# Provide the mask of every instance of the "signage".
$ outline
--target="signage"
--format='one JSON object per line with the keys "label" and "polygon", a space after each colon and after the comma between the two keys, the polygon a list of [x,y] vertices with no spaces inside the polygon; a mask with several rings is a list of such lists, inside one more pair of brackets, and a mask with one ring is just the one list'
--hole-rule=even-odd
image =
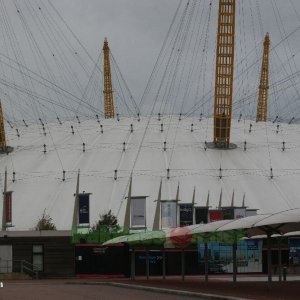
{"label": "signage", "polygon": [[135,197],[137,198],[132,197],[131,202],[131,227],[141,227],[145,228],[146,226],[146,197]]}
{"label": "signage", "polygon": [[246,209],[244,208],[235,208],[234,211],[234,219],[238,219],[246,217]]}
{"label": "signage", "polygon": [[230,207],[226,208],[222,208],[222,219],[225,220],[230,220],[234,219],[234,208],[232,207],[228,208]]}
{"label": "signage", "polygon": [[161,227],[164,228],[173,228],[177,227],[177,202],[173,201],[163,201],[165,202],[161,202]]}
{"label": "signage", "polygon": [[222,220],[222,210],[210,210],[209,213],[209,218],[210,222],[213,222]]}
{"label": "signage", "polygon": [[208,209],[209,211],[208,207],[196,207],[195,210],[195,218],[196,224],[207,224],[208,222]]}
{"label": "signage", "polygon": [[179,212],[180,226],[184,226],[193,225],[193,204],[180,204],[179,207]]}
{"label": "signage", "polygon": [[246,217],[251,216],[257,215],[257,210],[255,209],[246,209]]}
{"label": "signage", "polygon": [[[262,272],[262,240],[246,240],[248,241],[238,242],[237,245],[237,251],[236,255],[237,261],[237,269],[238,273],[257,273]],[[233,248],[231,243],[217,242],[208,242],[209,264],[209,272],[214,273],[233,273],[233,266],[232,262],[233,258],[232,248]],[[205,268],[204,255],[205,247],[203,242],[198,245],[198,266],[200,271],[204,272]]]}
{"label": "signage", "polygon": [[11,192],[6,192],[5,201],[5,211],[6,209],[5,213],[6,223],[11,223],[12,221],[12,192],[10,191]]}
{"label": "signage", "polygon": [[292,265],[299,265],[300,263],[300,239],[298,238],[290,238],[288,239],[289,253],[289,264]]}
{"label": "signage", "polygon": [[89,218],[89,194],[79,194],[79,224],[88,224],[90,223]]}

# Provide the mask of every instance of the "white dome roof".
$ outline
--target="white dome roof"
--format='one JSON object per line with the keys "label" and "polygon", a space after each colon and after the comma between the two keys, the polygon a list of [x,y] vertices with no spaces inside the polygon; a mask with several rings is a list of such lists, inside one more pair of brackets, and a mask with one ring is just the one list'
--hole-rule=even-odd
{"label": "white dome roof", "polygon": [[[179,198],[183,204],[192,202],[193,189],[196,188],[196,203],[200,206],[205,204],[208,191],[210,191],[210,204],[213,208],[218,205],[221,188],[223,197],[222,206],[230,206],[233,189],[235,193],[235,205],[241,206],[244,193],[246,207],[259,209],[259,213],[277,212],[287,209],[300,207],[300,125],[292,124],[280,124],[278,132],[276,123],[256,123],[252,121],[232,121],[231,141],[237,145],[237,149],[229,150],[205,149],[205,141],[212,142],[213,126],[213,119],[182,118],[180,122],[177,116],[163,116],[160,122],[156,117],[143,117],[140,121],[132,118],[100,120],[103,127],[103,134],[96,120],[65,122],[61,125],[54,123],[45,124],[47,136],[44,136],[41,124],[19,127],[20,138],[16,136],[16,129],[6,128],[6,134],[9,145],[15,148],[9,155],[4,154],[0,155],[1,185],[3,190],[5,166],[8,171],[8,191],[13,191],[12,202],[13,227],[8,230],[26,230],[34,227],[44,210],[52,217],[57,229],[66,230],[71,229],[74,205],[74,195],[76,188],[77,173],[80,168],[80,192],[92,193],[90,197],[90,223],[94,224],[101,214],[105,213],[110,209],[118,216],[119,223],[123,225],[130,174],[133,174],[132,196],[147,196],[147,227],[152,227],[160,181],[162,177],[162,200],[175,199],[178,182],[180,186]],[[66,180],[62,182],[63,170],[66,170]],[[13,171],[16,171],[16,181],[12,182]],[[167,178],[167,169],[170,169],[170,179]],[[133,124],[133,133],[130,132],[130,124]],[[71,124],[74,128],[74,136],[71,132]],[[127,151],[122,150],[125,141]],[[113,178],[117,169],[117,181]],[[252,122],[252,133],[248,131]],[[163,150],[165,140],[167,150]],[[246,151],[244,151],[244,141],[246,141]],[[83,152],[83,142],[87,150]],[[273,169],[273,179],[269,169]],[[162,133],[160,123],[164,124]],[[47,152],[43,153],[45,143]],[[194,124],[192,133],[190,124]]]}

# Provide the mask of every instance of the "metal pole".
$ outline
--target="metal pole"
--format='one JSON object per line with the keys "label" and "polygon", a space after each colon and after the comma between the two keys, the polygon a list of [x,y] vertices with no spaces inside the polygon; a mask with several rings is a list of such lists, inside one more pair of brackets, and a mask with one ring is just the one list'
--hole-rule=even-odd
{"label": "metal pole", "polygon": [[235,241],[232,246],[233,262],[233,286],[236,287],[237,277],[237,242]]}
{"label": "metal pole", "polygon": [[148,281],[149,279],[149,251],[150,250],[146,249],[146,277]]}
{"label": "metal pole", "polygon": [[166,252],[164,248],[162,251],[162,266],[163,280],[167,279],[166,278]]}
{"label": "metal pole", "polygon": [[182,281],[186,280],[185,279],[185,254],[184,249],[182,249],[181,254],[181,265]]}
{"label": "metal pole", "polygon": [[272,281],[272,273],[271,266],[272,268],[271,261],[271,236],[269,233],[267,236],[267,247],[268,255],[267,253],[268,263],[268,289],[271,289]]}
{"label": "metal pole", "polygon": [[279,236],[278,241],[278,270],[279,282],[283,281],[282,280],[282,256],[281,243],[281,239]]}
{"label": "metal pole", "polygon": [[132,249],[131,254],[131,280],[135,280],[135,253],[134,249]]}
{"label": "metal pole", "polygon": [[206,241],[205,243],[204,254],[204,258],[205,274],[205,283],[207,286],[208,282],[208,268],[209,270],[208,266],[209,268],[208,261],[208,245]]}

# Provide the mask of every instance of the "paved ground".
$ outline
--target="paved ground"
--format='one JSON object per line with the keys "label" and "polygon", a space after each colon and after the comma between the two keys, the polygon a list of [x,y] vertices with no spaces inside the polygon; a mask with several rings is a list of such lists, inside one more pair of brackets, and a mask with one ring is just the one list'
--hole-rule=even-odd
{"label": "paved ground", "polygon": [[232,276],[228,275],[222,276],[210,276],[208,285],[205,284],[203,276],[188,276],[183,283],[180,277],[169,277],[165,281],[158,277],[154,277],[147,281],[144,277],[137,278],[135,281],[128,281],[128,284],[132,284],[177,290],[181,290],[194,292],[241,298],[244,299],[267,300],[280,300],[284,299],[289,300],[293,300],[300,299],[300,276],[289,276],[287,282],[277,282],[277,278],[274,278],[271,291],[268,288],[267,281],[267,277],[263,275],[247,276],[239,275],[237,286],[233,288],[232,280]]}
{"label": "paved ground", "polygon": [[126,289],[117,287],[97,285],[75,285],[65,284],[62,282],[41,282],[37,283],[30,281],[25,282],[16,282],[4,283],[4,287],[0,289],[0,299],[3,300],[67,300],[116,300],[134,300],[132,299],[141,300],[154,300],[152,299],[167,300],[194,299],[193,298],[173,295],[160,294],[152,292],[142,291],[131,289]]}
{"label": "paved ground", "polygon": [[[245,276],[239,275],[237,286],[233,288],[230,275],[210,276],[209,285],[205,285],[204,276],[186,276],[186,280],[182,282],[181,277],[177,276],[168,277],[166,281],[159,277],[151,277],[149,281],[144,277],[138,277],[133,281],[129,279],[104,279],[96,278],[48,280],[3,281],[4,287],[0,289],[0,300],[30,300],[57,300],[66,299],[79,300],[83,299],[120,300],[135,299],[139,300],[148,299],[165,300],[194,299],[180,295],[160,294],[158,289],[165,289],[209,294],[247,299],[268,300],[277,300],[282,299],[291,300],[300,299],[300,276],[288,277],[288,282],[273,282],[271,291],[267,288],[266,276],[259,275],[249,276]],[[132,285],[157,288],[157,292],[144,291],[135,289]],[[107,286],[102,284],[110,284],[112,281],[117,283],[126,284],[128,288],[112,286]],[[201,296],[196,299],[201,299]]]}

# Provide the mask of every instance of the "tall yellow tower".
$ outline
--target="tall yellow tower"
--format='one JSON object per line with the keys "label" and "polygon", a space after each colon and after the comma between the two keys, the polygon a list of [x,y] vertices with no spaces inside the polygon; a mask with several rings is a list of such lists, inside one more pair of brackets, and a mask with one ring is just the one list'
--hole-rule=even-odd
{"label": "tall yellow tower", "polygon": [[7,146],[6,145],[6,138],[5,133],[4,120],[1,101],[0,99],[0,150],[2,151],[6,151]]}
{"label": "tall yellow tower", "polygon": [[234,48],[235,26],[235,0],[219,0],[218,28],[217,37],[216,60],[215,96],[214,103],[214,146],[220,148],[228,148],[230,143],[231,118],[232,114],[233,83],[234,61]]}
{"label": "tall yellow tower", "polygon": [[103,60],[104,65],[103,69],[104,83],[104,88],[103,92],[104,96],[104,114],[105,118],[113,118],[115,117],[114,106],[113,96],[112,81],[111,73],[110,60],[109,54],[110,50],[108,44],[107,38],[105,38],[103,47],[104,61]]}
{"label": "tall yellow tower", "polygon": [[269,79],[269,54],[270,42],[269,33],[267,33],[265,37],[264,43],[263,56],[261,70],[261,75],[260,79],[259,92],[257,106],[257,112],[256,121],[259,122],[259,121],[266,122],[267,118],[268,101]]}

